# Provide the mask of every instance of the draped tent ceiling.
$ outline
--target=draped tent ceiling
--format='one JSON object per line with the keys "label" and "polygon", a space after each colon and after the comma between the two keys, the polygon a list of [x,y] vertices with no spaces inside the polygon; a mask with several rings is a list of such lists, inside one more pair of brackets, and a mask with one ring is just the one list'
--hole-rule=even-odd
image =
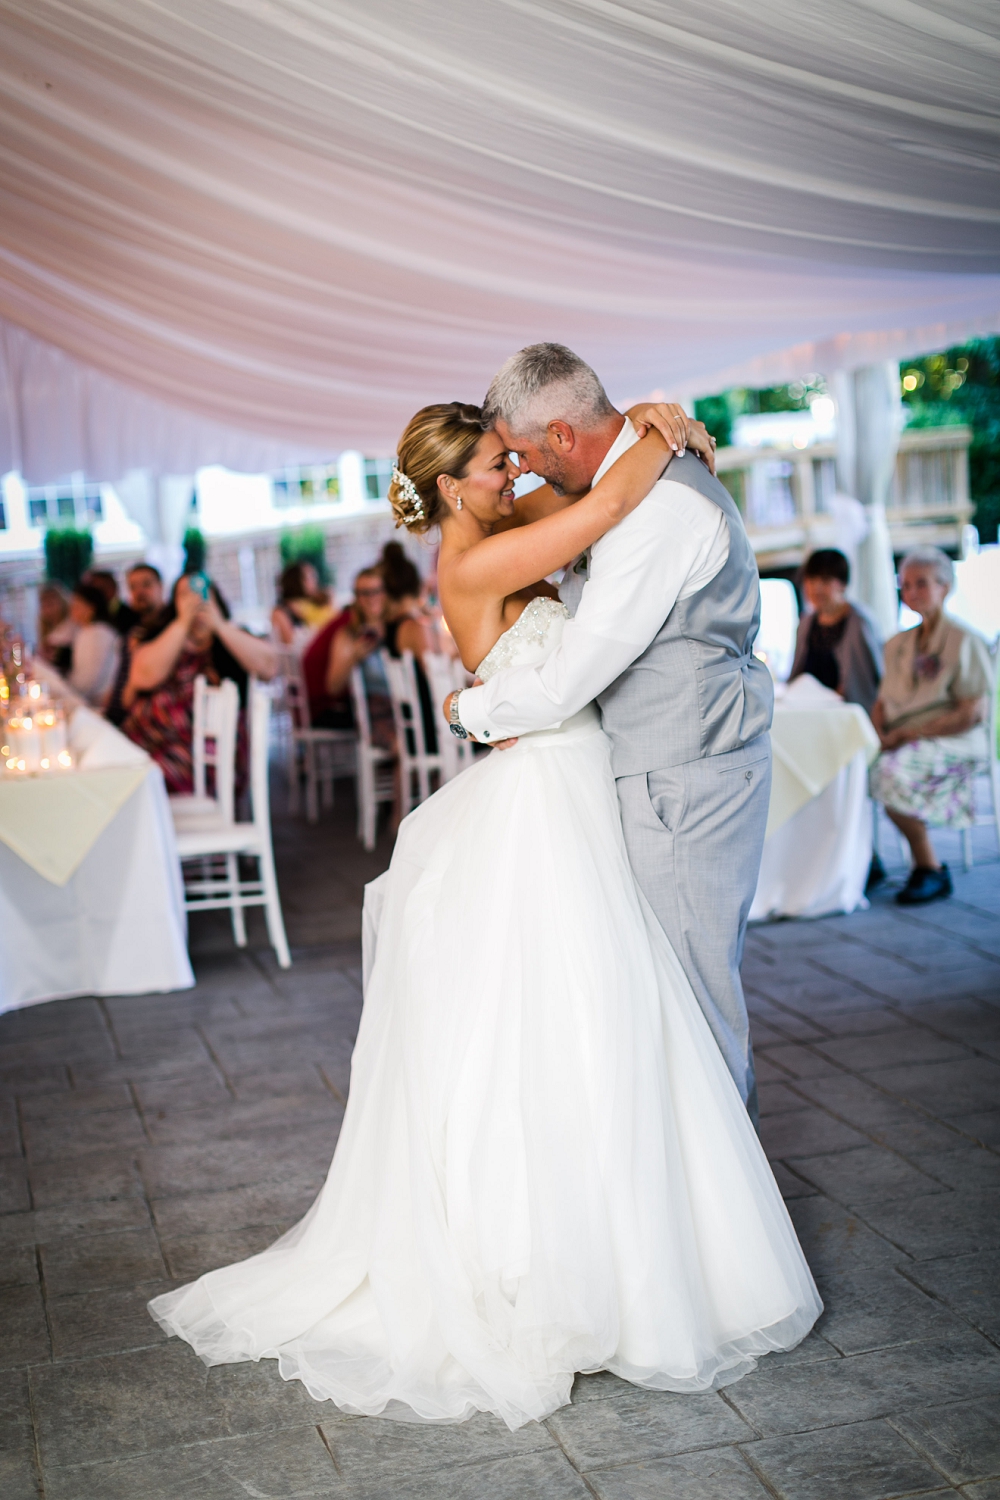
{"label": "draped tent ceiling", "polygon": [[0,426],[0,464],[41,482],[79,466],[108,479],[133,462],[176,471],[197,461],[332,453],[348,446],[389,453],[408,415],[430,399],[480,399],[492,372],[514,348],[545,337],[566,341],[593,363],[619,401],[658,389],[696,394],[742,378],[759,384],[926,350],[1000,325],[1000,9],[987,0],[463,0],[0,0],[0,385],[8,420]]}

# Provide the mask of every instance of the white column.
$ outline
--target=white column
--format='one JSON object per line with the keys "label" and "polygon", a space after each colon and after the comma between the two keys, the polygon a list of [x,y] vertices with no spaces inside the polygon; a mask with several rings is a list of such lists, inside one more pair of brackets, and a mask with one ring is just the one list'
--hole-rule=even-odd
{"label": "white column", "polygon": [[855,497],[863,504],[868,525],[867,535],[859,543],[854,591],[858,600],[869,608],[884,639],[897,632],[898,609],[892,548],[885,510],[890,491],[903,416],[897,363],[889,361],[837,374],[831,382],[837,404],[838,459],[837,466],[838,488],[847,496]]}

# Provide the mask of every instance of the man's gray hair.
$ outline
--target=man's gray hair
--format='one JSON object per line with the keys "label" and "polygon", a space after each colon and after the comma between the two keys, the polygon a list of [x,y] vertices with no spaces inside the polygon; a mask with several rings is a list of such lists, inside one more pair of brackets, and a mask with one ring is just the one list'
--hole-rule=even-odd
{"label": "man's gray hair", "polygon": [[900,565],[898,575],[901,581],[907,567],[918,566],[931,569],[937,582],[950,588],[954,585],[954,567],[951,559],[939,548],[932,546],[916,547],[904,557]]}
{"label": "man's gray hair", "polygon": [[506,361],[491,383],[483,405],[483,419],[490,427],[500,419],[516,434],[532,438],[544,433],[550,421],[559,420],[584,430],[616,414],[596,373],[567,347],[554,343],[539,343],[522,349]]}

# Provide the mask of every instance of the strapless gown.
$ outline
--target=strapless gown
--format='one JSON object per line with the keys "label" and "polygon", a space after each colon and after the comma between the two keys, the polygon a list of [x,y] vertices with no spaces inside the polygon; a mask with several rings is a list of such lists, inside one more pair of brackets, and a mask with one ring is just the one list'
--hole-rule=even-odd
{"label": "strapless gown", "polygon": [[[453,1422],[489,1410],[514,1429],[567,1403],[575,1373],[607,1369],[639,1385],[677,1392],[700,1392],[741,1378],[763,1354],[797,1345],[822,1311],[818,1294],[756,1134],[674,952],[634,883],[624,848],[609,748],[595,709],[588,708],[555,730],[525,735],[515,747],[480,759],[403,820],[390,867],[366,892],[366,988],[342,1132],[325,1185],[304,1219],[263,1253],[213,1272],[148,1304],[162,1328],[187,1340],[207,1364],[274,1358],[282,1374],[351,1413]],[[479,667],[484,679],[507,664],[537,662],[556,646],[567,615],[558,601],[537,599]]]}

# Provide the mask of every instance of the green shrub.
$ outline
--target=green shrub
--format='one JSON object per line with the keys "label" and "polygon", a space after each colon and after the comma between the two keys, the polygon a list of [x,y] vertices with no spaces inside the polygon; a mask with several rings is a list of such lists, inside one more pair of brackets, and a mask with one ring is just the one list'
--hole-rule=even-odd
{"label": "green shrub", "polygon": [[321,584],[326,586],[332,582],[325,554],[325,534],[319,525],[307,525],[295,531],[287,531],[282,534],[280,541],[280,552],[282,567],[298,562],[308,562],[315,568]]}
{"label": "green shrub", "polygon": [[45,532],[44,547],[47,578],[71,589],[75,587],[82,575],[90,566],[93,554],[93,540],[89,531],[72,528],[60,528],[52,527]]}

